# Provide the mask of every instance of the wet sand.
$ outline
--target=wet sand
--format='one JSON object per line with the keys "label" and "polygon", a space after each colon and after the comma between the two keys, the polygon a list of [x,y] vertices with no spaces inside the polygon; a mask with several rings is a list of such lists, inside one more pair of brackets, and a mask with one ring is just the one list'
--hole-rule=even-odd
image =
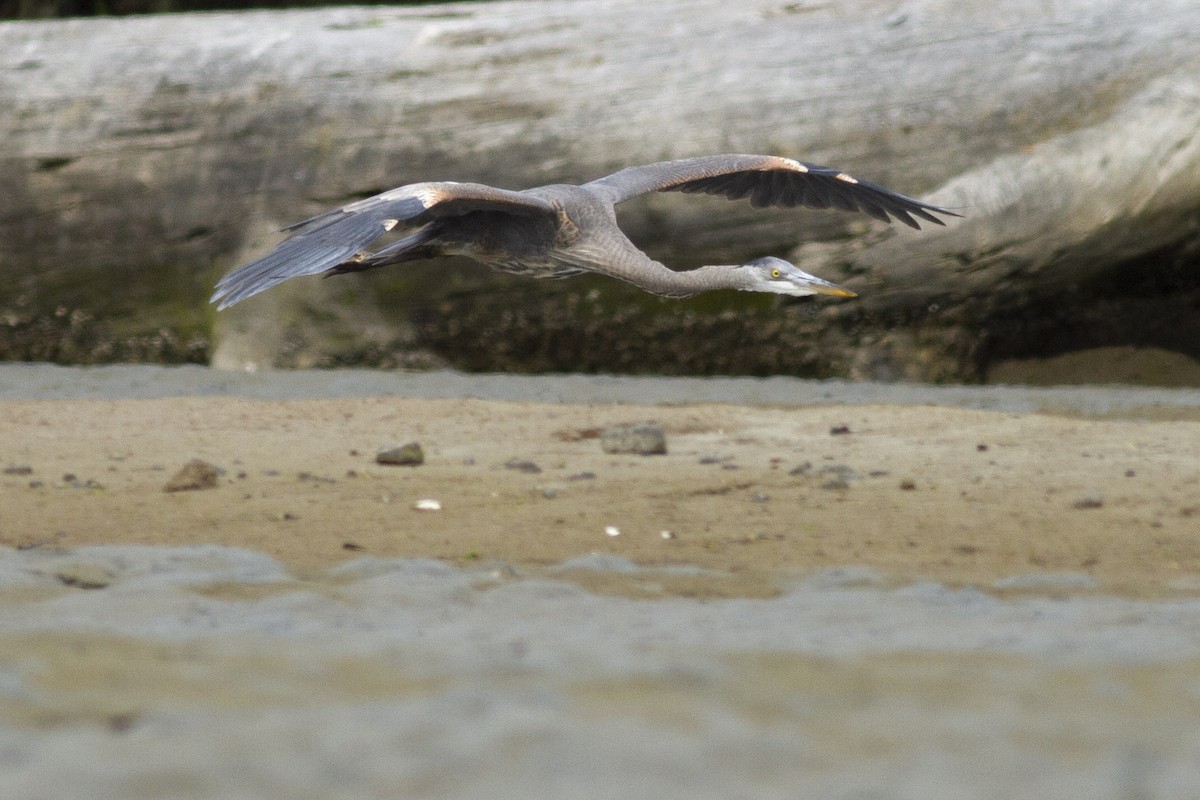
{"label": "wet sand", "polygon": [[[588,553],[610,553],[644,565],[687,564],[720,571],[722,581],[680,582],[669,591],[738,596],[771,593],[777,578],[842,565],[869,565],[902,583],[923,580],[993,588],[1012,576],[1070,573],[1062,587],[1153,597],[1200,591],[1200,425],[1188,391],[1177,392],[1180,403],[1118,405],[1108,389],[1107,416],[1072,417],[1059,396],[1053,415],[927,405],[802,405],[786,408],[689,402],[688,381],[661,382],[677,404],[555,403],[383,396],[282,400],[189,396],[80,399],[7,399],[0,401],[0,543],[12,547],[74,547],[92,544],[220,544],[264,551],[297,570],[321,569],[361,555],[437,558],[458,564],[491,559],[536,568]],[[598,439],[602,428],[639,421],[659,422],[667,432],[669,452],[660,456],[606,455]],[[224,470],[213,490],[164,493],[172,474],[196,457]],[[416,467],[379,466],[373,459],[380,447],[420,441],[427,461]],[[422,499],[438,500],[440,512],[415,509]],[[280,373],[279,386],[300,376]],[[530,378],[530,387],[554,384]]]}
{"label": "wet sand", "polygon": [[[800,797],[1190,798],[1200,790],[1200,397],[1185,390],[875,386],[837,383],[321,373],[228,374],[202,370],[117,367],[88,370],[6,364],[0,377],[0,796],[33,798],[418,797],[473,798]],[[598,437],[606,426],[651,420],[665,427],[667,455],[606,455]],[[213,488],[165,493],[164,486],[192,458],[221,468]],[[377,449],[417,439],[425,452],[422,466],[377,465]]]}

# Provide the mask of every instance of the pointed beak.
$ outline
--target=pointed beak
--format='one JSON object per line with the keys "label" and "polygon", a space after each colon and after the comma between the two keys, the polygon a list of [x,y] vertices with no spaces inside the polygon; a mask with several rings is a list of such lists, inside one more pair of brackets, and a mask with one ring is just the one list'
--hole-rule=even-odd
{"label": "pointed beak", "polygon": [[857,297],[857,293],[835,284],[819,279],[815,279],[808,287],[814,292],[812,293],[836,297],[849,298]]}

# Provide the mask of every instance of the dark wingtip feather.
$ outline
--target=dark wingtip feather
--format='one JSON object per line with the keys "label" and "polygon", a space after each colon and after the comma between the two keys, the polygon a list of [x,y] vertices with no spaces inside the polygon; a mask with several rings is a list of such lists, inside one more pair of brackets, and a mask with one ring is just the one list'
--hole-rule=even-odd
{"label": "dark wingtip feather", "polygon": [[370,215],[342,214],[325,224],[299,231],[283,241],[264,257],[231,272],[219,280],[210,302],[218,303],[218,310],[222,310],[293,277],[324,272],[351,257],[363,247],[386,232],[382,221]]}

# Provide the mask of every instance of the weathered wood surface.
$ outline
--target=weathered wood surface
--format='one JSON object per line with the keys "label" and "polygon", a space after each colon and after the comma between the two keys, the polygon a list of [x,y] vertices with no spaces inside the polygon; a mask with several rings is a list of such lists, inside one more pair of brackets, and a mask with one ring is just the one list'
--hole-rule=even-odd
{"label": "weathered wood surface", "polygon": [[[1100,332],[1075,344],[1138,344],[1138,320],[1182,314],[1197,292],[1191,249],[1200,236],[1200,6],[1189,0],[1013,0],[1009,3],[862,0],[834,3],[582,0],[11,23],[0,25],[0,340],[8,357],[216,359],[223,363],[448,362],[475,368],[790,372],[878,377],[976,378],[989,359],[1091,319]],[[647,299],[613,282],[533,282],[494,274],[481,267],[428,266],[333,281],[294,281],[216,321],[205,304],[212,281],[227,269],[270,248],[274,228],[356,196],[423,179],[479,180],[509,187],[590,179],[631,163],[727,151],[775,153],[838,166],[904,192],[962,209],[963,222],[919,233],[833,213],[754,211],[744,204],[661,194],[622,210],[623,225],[656,256],[678,267],[792,251],[801,266],[862,291],[849,303],[771,305],[743,296],[679,304]],[[1099,285],[1118,316],[1122,264],[1173,282],[1138,313],[1129,342],[1106,315],[1094,320],[1087,288]],[[1181,342],[1151,342],[1187,351],[1187,325],[1165,325]]]}

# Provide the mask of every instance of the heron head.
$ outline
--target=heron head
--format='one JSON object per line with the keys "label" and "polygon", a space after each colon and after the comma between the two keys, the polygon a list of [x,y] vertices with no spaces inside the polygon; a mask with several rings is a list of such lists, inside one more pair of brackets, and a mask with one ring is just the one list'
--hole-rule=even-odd
{"label": "heron head", "polygon": [[855,297],[857,293],[802,271],[794,265],[782,259],[771,257],[763,257],[742,265],[741,269],[747,271],[750,277],[748,284],[742,288],[748,291],[768,292],[794,296],[803,296],[819,294],[841,297]]}

